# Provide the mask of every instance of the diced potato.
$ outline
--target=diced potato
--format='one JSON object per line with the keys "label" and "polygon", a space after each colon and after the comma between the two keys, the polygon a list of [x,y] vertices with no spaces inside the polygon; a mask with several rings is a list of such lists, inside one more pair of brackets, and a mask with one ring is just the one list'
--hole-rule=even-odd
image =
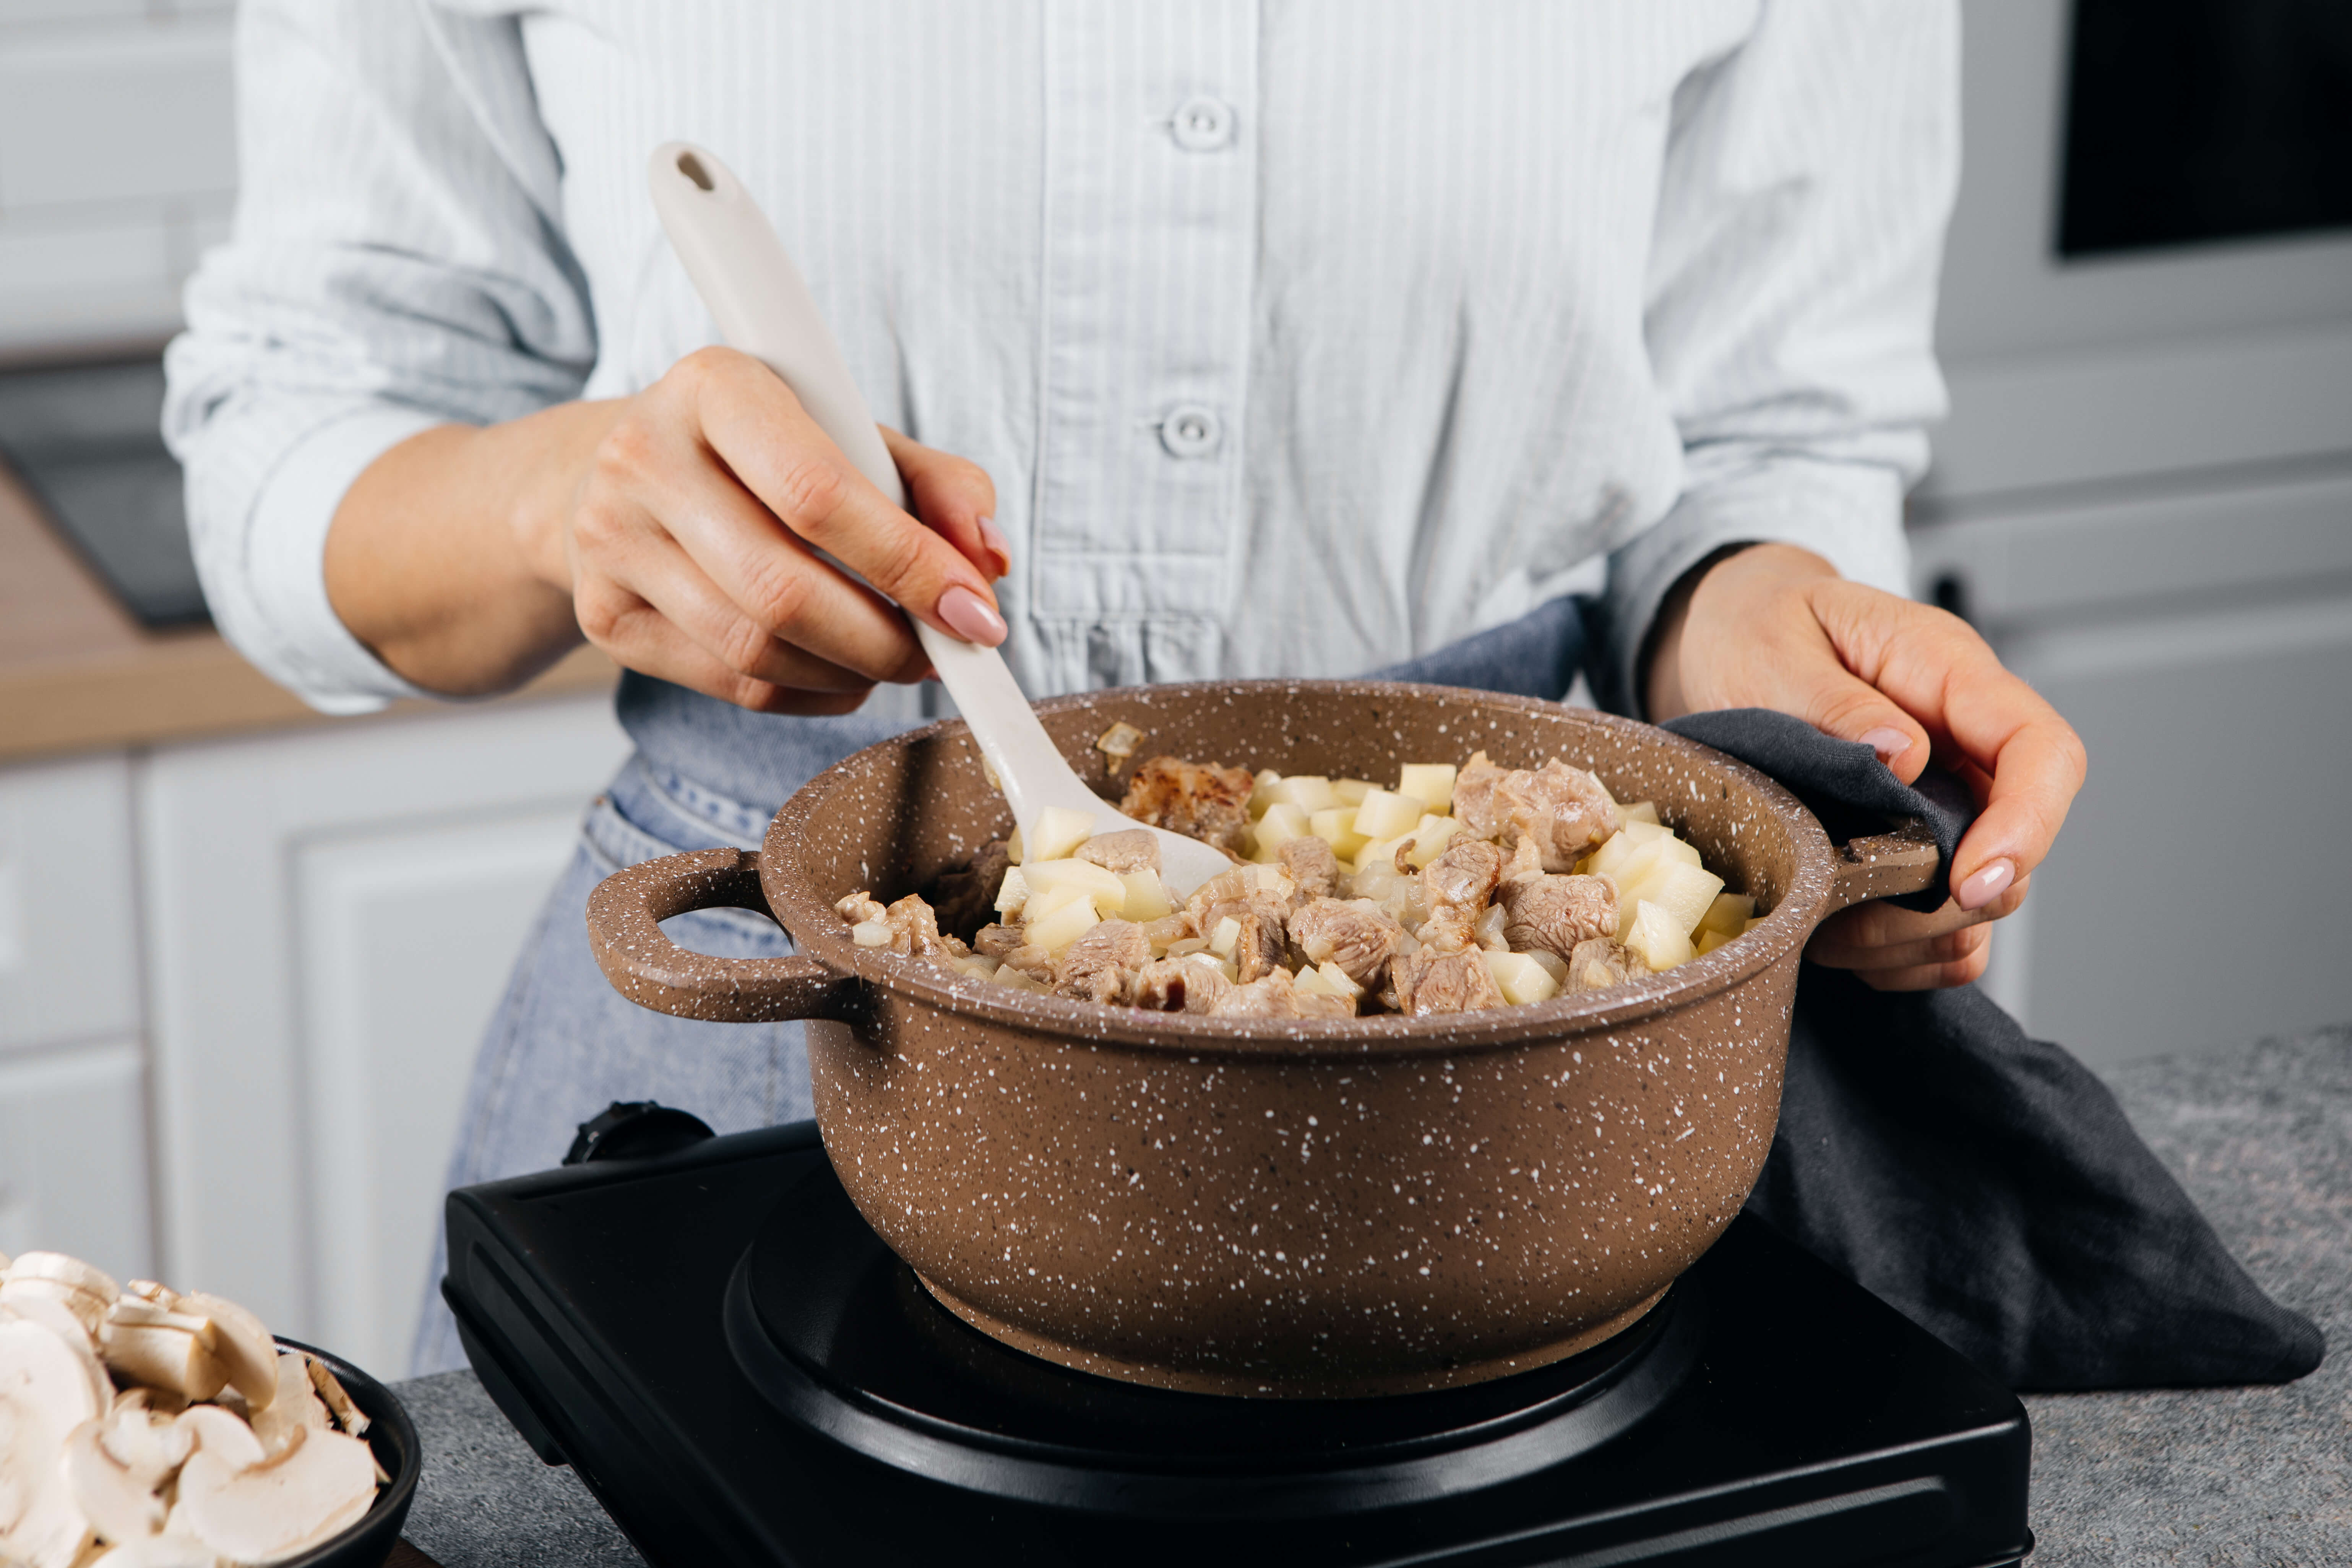
{"label": "diced potato", "polygon": [[1365,779],[1343,778],[1334,781],[1333,785],[1337,804],[1351,808],[1360,806],[1364,798],[1377,786]]}
{"label": "diced potato", "polygon": [[1408,763],[1402,766],[1397,794],[1421,798],[1427,812],[1439,815],[1449,814],[1457,769],[1454,763]]}
{"label": "diced potato", "polygon": [[1559,984],[1531,954],[1487,951],[1481,953],[1490,973],[1507,1001],[1515,1005],[1544,1001],[1558,994]]}
{"label": "diced potato", "polygon": [[1557,985],[1564,985],[1568,976],[1568,965],[1565,960],[1550,951],[1538,949],[1525,954],[1550,975]]}
{"label": "diced potato", "polygon": [[1018,990],[1041,990],[1045,988],[1041,983],[1024,972],[1008,964],[998,967],[992,977],[999,984]]}
{"label": "diced potato", "polygon": [[1106,916],[1123,914],[1128,886],[1118,874],[1091,862],[1072,858],[1034,861],[1021,869],[1033,900],[1069,885],[1083,889]]}
{"label": "diced potato", "polygon": [[1359,850],[1352,864],[1353,868],[1360,873],[1369,867],[1391,865],[1397,846],[1406,835],[1396,837],[1368,839]]}
{"label": "diced potato", "polygon": [[1339,805],[1336,793],[1329,780],[1322,775],[1290,775],[1284,778],[1269,792],[1276,803],[1289,803],[1307,815]]}
{"label": "diced potato", "polygon": [[1255,858],[1264,863],[1274,860],[1280,845],[1291,839],[1309,836],[1310,825],[1307,812],[1295,803],[1278,800],[1259,819],[1254,829]]}
{"label": "diced potato", "polygon": [[1746,931],[1752,931],[1764,922],[1767,917],[1763,916],[1757,916],[1745,921],[1740,934],[1745,934]]}
{"label": "diced potato", "polygon": [[1686,931],[1676,925],[1673,917],[1654,904],[1644,901],[1636,906],[1635,917],[1622,942],[1654,972],[1663,973],[1696,956]]}
{"label": "diced potato", "polygon": [[893,931],[888,923],[881,921],[866,921],[852,927],[853,941],[858,947],[877,948],[888,946],[893,939]]}
{"label": "diced potato", "polygon": [[1365,992],[1336,963],[1327,961],[1319,965],[1303,968],[1296,977],[1295,989],[1301,993],[1336,995],[1353,1001],[1360,999]]}
{"label": "diced potato", "polygon": [[1727,936],[1739,934],[1756,910],[1753,896],[1726,892],[1717,896],[1699,922],[1700,929],[1718,931]]}
{"label": "diced potato", "polygon": [[1115,760],[1123,760],[1136,752],[1144,737],[1143,732],[1122,720],[1116,722],[1100,735],[1095,743],[1096,748]]}
{"label": "diced potato", "polygon": [[1099,921],[1100,917],[1093,901],[1082,896],[1040,919],[1024,921],[1024,934],[1028,942],[1051,952],[1058,952]]}
{"label": "diced potato", "polygon": [[1354,830],[1353,822],[1357,807],[1349,805],[1340,805],[1312,813],[1308,830],[1330,845],[1337,858],[1343,861],[1351,861],[1358,850],[1371,840]]}
{"label": "diced potato", "polygon": [[1686,935],[1695,930],[1723,887],[1723,879],[1701,868],[1673,860],[1662,861],[1648,874],[1631,885],[1621,885],[1621,909],[1645,902],[1664,912],[1675,922],[1677,930]]}
{"label": "diced potato", "polygon": [[1097,909],[1095,890],[1081,884],[1065,883],[1044,891],[1033,892],[1024,910],[1024,925],[1031,925],[1076,902],[1084,902]]}
{"label": "diced potato", "polygon": [[1424,814],[1423,802],[1419,798],[1376,788],[1368,793],[1359,808],[1353,826],[1357,831],[1375,839],[1401,837],[1410,832]]}
{"label": "diced potato", "polygon": [[1008,861],[1011,866],[1017,867],[1024,864],[1025,858],[1024,839],[1021,830],[1016,824],[1008,840]]}
{"label": "diced potato", "polygon": [[1229,957],[1236,946],[1241,930],[1238,920],[1231,915],[1220,919],[1208,936],[1209,951],[1220,958]]}
{"label": "diced potato", "polygon": [[1027,900],[1030,891],[1024,869],[1014,865],[1006,870],[994,903],[994,908],[1001,916],[1010,917],[1018,914]]}
{"label": "diced potato", "polygon": [[984,979],[992,978],[1001,966],[997,961],[981,954],[970,954],[951,960],[952,967],[969,976]]}
{"label": "diced potato", "polygon": [[1262,769],[1255,776],[1253,793],[1246,807],[1253,817],[1261,814],[1277,799],[1272,792],[1281,782],[1281,775],[1273,769]]}
{"label": "diced potato", "polygon": [[1703,956],[1734,939],[1720,930],[1702,926],[1697,933],[1696,950],[1696,955]]}
{"label": "diced potato", "polygon": [[1628,857],[1645,845],[1665,836],[1666,830],[1655,824],[1630,823],[1602,844],[1588,860],[1594,873],[1616,875],[1619,868]]}
{"label": "diced potato", "polygon": [[1140,923],[1160,920],[1172,912],[1174,905],[1158,872],[1148,869],[1121,875],[1119,879],[1126,889],[1124,906],[1119,912],[1122,918]]}
{"label": "diced potato", "polygon": [[1621,807],[1625,821],[1630,824],[1637,822],[1654,826],[1660,825],[1661,820],[1654,801],[1640,801]]}
{"label": "diced potato", "polygon": [[1048,806],[1039,813],[1029,839],[1030,858],[1039,861],[1057,860],[1073,856],[1078,847],[1093,836],[1095,818],[1091,813],[1076,808]]}
{"label": "diced potato", "polygon": [[1457,818],[1424,814],[1412,830],[1414,846],[1408,858],[1411,864],[1418,868],[1425,868],[1440,855],[1461,825]]}
{"label": "diced potato", "polygon": [[1623,898],[1626,891],[1647,878],[1658,867],[1671,862],[1673,858],[1665,848],[1666,839],[1663,835],[1640,844],[1630,850],[1613,857],[1607,853],[1611,845],[1604,845],[1601,852],[1593,858],[1595,871],[1613,877],[1621,891],[1620,908],[1630,910],[1631,906]]}
{"label": "diced potato", "polygon": [[1261,864],[1250,868],[1250,880],[1255,889],[1286,900],[1296,891],[1296,885],[1287,872],[1277,864]]}

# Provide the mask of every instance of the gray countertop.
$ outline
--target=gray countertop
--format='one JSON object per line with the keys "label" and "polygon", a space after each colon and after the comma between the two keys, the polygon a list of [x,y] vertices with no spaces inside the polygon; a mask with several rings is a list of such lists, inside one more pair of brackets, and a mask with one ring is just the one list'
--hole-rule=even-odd
{"label": "gray countertop", "polygon": [[[2036,1568],[2137,1568],[2195,1564],[2199,1568],[2309,1568],[2352,1563],[2352,1026],[2226,1058],[2139,1063],[2109,1075],[2132,1120],[2266,1289],[2321,1324],[2335,1352],[2315,1373],[2288,1387],[2029,1396],[2034,1439],[2032,1522],[2039,1540]],[[507,1424],[470,1373],[457,1373],[399,1385],[425,1440],[425,1472],[407,1526],[409,1540],[445,1568],[631,1568],[642,1563],[570,1469],[544,1467]]]}

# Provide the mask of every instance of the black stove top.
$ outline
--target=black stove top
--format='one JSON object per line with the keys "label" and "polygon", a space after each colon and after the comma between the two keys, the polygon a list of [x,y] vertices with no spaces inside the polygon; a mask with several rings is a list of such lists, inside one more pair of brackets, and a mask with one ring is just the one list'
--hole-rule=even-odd
{"label": "black stove top", "polygon": [[448,1203],[452,1268],[444,1287],[483,1382],[544,1458],[571,1463],[651,1561],[662,1564],[934,1565],[941,1559],[1140,1568],[1212,1561],[1401,1567],[1791,1563],[1943,1568],[2017,1563],[2032,1544],[2024,1521],[2029,1436],[2022,1406],[1931,1337],[1752,1219],[1741,1218],[1642,1323],[1596,1350],[1533,1373],[1440,1394],[1349,1401],[1234,1400],[1146,1389],[1053,1366],[988,1340],[938,1306],[855,1214],[807,1124],[710,1140],[658,1158],[610,1159],[455,1193]]}

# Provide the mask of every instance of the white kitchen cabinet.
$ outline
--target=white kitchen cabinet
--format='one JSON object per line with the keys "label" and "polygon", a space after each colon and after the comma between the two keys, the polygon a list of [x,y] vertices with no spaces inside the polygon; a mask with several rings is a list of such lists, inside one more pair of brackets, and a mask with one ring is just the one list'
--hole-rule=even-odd
{"label": "white kitchen cabinet", "polygon": [[136,1040],[121,1040],[56,1051],[0,1056],[0,1255],[37,1248],[70,1252],[121,1279],[152,1278],[155,1268],[149,1211],[149,1171],[142,1052]]}
{"label": "white kitchen cabinet", "polygon": [[136,1034],[140,1017],[140,958],[133,905],[134,868],[128,762],[119,754],[91,759],[0,770],[0,1050]]}
{"label": "white kitchen cabinet", "polygon": [[443,1170],[475,1047],[541,900],[570,856],[580,814],[627,752],[606,697],[595,696],[157,750],[142,766],[136,787],[161,1165],[163,1268],[247,1303],[280,1331],[314,1339],[383,1373],[402,1373],[441,1196]]}
{"label": "white kitchen cabinet", "polygon": [[1922,591],[1953,590],[2009,665],[2047,696],[2084,737],[2090,777],[2022,911],[1997,932],[1990,989],[2038,1035],[2060,1041],[2093,1064],[2223,1048],[2352,1017],[2352,968],[2332,956],[2352,867],[2352,837],[2342,830],[2352,779],[2352,472],[2323,464],[2053,504],[1994,506],[1914,531],[1915,563]]}

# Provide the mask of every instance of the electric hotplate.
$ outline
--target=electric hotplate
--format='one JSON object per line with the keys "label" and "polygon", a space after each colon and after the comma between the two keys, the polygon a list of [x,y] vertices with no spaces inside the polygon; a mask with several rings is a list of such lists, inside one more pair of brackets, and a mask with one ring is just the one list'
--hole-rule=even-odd
{"label": "electric hotplate", "polygon": [[1357,1568],[1587,1568],[1638,1563],[1962,1568],[2018,1563],[2027,1552],[2028,1420],[2019,1402],[1898,1313],[1745,1215],[1642,1322],[1596,1350],[1522,1375],[1433,1394],[1344,1402],[1229,1399],[1143,1388],[1054,1366],[987,1339],[940,1307],[863,1223],[833,1177],[812,1123],[720,1138],[607,1138],[577,1166],[456,1192],[448,1200],[451,1269],[443,1288],[484,1385],[544,1459],[571,1465],[655,1564],[936,1565],[940,1559],[1142,1568],[1223,1560]]}

